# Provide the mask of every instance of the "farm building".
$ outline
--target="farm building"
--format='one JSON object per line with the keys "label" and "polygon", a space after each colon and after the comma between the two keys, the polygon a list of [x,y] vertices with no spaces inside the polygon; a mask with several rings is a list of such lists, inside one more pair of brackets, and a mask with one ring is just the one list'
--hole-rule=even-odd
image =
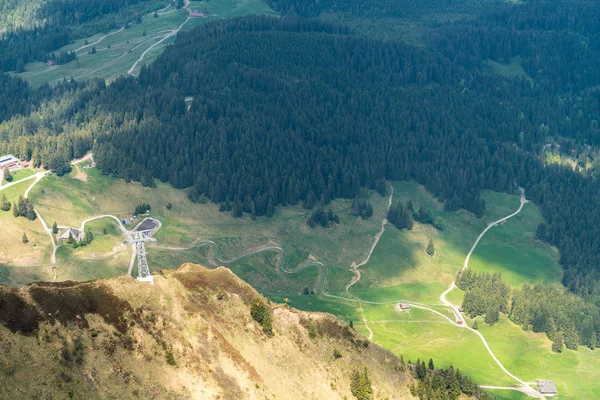
{"label": "farm building", "polygon": [[190,17],[195,18],[205,18],[205,14],[202,12],[196,11],[192,11],[189,15]]}
{"label": "farm building", "polygon": [[21,162],[17,158],[12,155],[9,155],[11,154],[0,157],[0,169],[8,168],[10,170],[17,170],[22,168],[22,166]]}
{"label": "farm building", "polygon": [[538,380],[537,382],[540,393],[544,395],[557,395],[557,389],[554,382],[551,380]]}
{"label": "farm building", "polygon": [[409,304],[403,303],[402,302],[399,306],[400,310],[402,311],[406,311],[410,310],[410,308]]}
{"label": "farm building", "polygon": [[45,63],[49,66],[54,66],[55,64],[55,62],[51,60],[49,60]]}
{"label": "farm building", "polygon": [[73,228],[66,228],[60,233],[59,238],[59,239],[64,240],[68,240],[70,235],[72,238],[76,240],[80,240],[84,238],[83,237],[82,233],[79,229]]}

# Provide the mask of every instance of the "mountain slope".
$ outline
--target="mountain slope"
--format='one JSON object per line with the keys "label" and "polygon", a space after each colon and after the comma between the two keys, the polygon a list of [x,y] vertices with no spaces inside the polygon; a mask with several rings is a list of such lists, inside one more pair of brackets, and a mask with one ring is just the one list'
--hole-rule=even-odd
{"label": "mountain slope", "polygon": [[[84,283],[34,284],[18,290],[0,286],[0,398],[160,398],[295,398],[354,398],[350,392],[350,377],[353,370],[368,369],[376,398],[398,399],[411,397],[412,378],[398,359],[389,352],[371,343],[331,315],[301,312],[284,305],[271,304],[262,298],[249,286],[225,268],[210,270],[197,265],[185,264],[180,269],[155,276],[155,286],[145,285],[126,277]],[[251,303],[267,304],[273,315],[273,336],[266,334],[250,315]],[[343,356],[334,359],[334,349]]]}

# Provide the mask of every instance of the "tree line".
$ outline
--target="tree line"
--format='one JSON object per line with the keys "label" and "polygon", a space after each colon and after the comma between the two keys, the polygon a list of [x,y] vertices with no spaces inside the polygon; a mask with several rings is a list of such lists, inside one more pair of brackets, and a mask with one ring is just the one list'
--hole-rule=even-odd
{"label": "tree line", "polygon": [[456,286],[465,292],[462,305],[464,312],[472,318],[479,316],[484,316],[485,323],[494,324],[498,322],[500,313],[507,315],[515,323],[521,326],[525,331],[542,332],[553,342],[552,349],[556,352],[563,351],[563,345],[572,350],[577,350],[578,346],[586,346],[593,349],[599,345],[600,335],[600,313],[597,306],[568,292],[564,287],[557,284],[538,283],[533,286],[525,284],[519,289],[511,293],[509,286],[503,281],[500,273],[493,274],[477,273],[468,269],[458,275],[456,281]]}

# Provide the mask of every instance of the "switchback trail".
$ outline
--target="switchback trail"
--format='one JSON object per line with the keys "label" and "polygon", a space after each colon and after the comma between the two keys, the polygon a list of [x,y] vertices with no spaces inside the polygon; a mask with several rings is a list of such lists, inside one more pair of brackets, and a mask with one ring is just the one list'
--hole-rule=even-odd
{"label": "switchback trail", "polygon": [[383,219],[381,223],[381,229],[376,235],[373,243],[366,258],[361,263],[357,265],[353,262],[352,265],[352,269],[355,275],[345,289],[346,292],[349,292],[349,289],[361,279],[361,272],[359,268],[367,264],[370,259],[372,254],[380,239],[385,230],[385,225],[388,223],[387,216],[392,204],[392,200],[394,191],[393,186],[390,185],[391,192],[388,201],[388,206],[386,210],[386,214]]}

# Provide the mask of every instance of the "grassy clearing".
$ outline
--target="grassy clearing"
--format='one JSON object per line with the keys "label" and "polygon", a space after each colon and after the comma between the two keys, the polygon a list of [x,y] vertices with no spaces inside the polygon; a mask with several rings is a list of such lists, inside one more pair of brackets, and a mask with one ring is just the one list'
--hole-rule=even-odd
{"label": "grassy clearing", "polygon": [[[71,174],[63,177],[51,176],[45,177],[32,191],[30,196],[36,207],[47,221],[57,221],[58,225],[79,226],[84,219],[96,215],[111,214],[123,219],[131,215],[137,204],[148,203],[152,206],[151,216],[162,221],[163,226],[155,235],[160,245],[167,246],[188,247],[198,238],[213,240],[219,244],[221,260],[233,260],[249,251],[271,243],[281,245],[286,251],[285,269],[293,270],[307,262],[310,255],[329,266],[327,290],[331,291],[342,290],[352,275],[348,270],[353,260],[364,259],[385,213],[387,199],[375,193],[370,193],[370,200],[374,207],[374,216],[368,220],[360,220],[348,214],[351,200],[336,200],[330,207],[340,215],[340,224],[330,228],[309,228],[305,222],[308,212],[300,207],[277,208],[275,217],[271,219],[262,217],[254,221],[247,217],[235,220],[225,213],[220,213],[214,204],[192,204],[183,191],[174,189],[169,185],[157,182],[157,189],[145,188],[137,183],[130,183],[104,176],[95,169],[87,169],[85,179],[81,179],[80,172],[76,168]],[[177,268],[183,261],[204,262],[203,254],[192,249],[187,252],[169,252],[150,250],[149,259],[151,268]],[[249,260],[245,260],[245,267],[239,267],[239,271],[251,283],[267,282],[270,271],[276,267],[270,262],[261,262],[265,267],[249,267]],[[319,269],[311,268],[300,275],[282,275],[278,281],[284,287],[294,287],[293,292],[303,289],[308,276],[317,277]],[[297,284],[292,282],[300,276],[302,282],[299,289]],[[169,203],[173,204],[170,210],[165,207]]]}
{"label": "grassy clearing", "polygon": [[[28,81],[32,86],[37,87],[45,83],[54,84],[66,78],[87,79],[93,77],[100,77],[110,81],[127,72],[143,53],[168,34],[182,25],[186,21],[188,11],[171,8],[159,13],[159,17],[155,18],[151,15],[144,16],[140,24],[131,24],[129,28],[120,32],[112,31],[112,35],[106,37],[93,46],[96,50],[96,54],[90,54],[91,46],[77,51],[77,59],[67,64],[62,65],[50,66],[43,62],[30,63],[26,65],[26,71],[18,75]],[[188,30],[213,20],[255,14],[276,14],[266,4],[259,0],[213,0],[209,2],[190,2],[189,10],[205,11],[207,18],[192,18],[181,29]],[[141,65],[150,63],[160,55],[166,46],[174,42],[174,36],[151,48],[133,73],[138,73]],[[93,43],[101,39],[106,33],[100,33],[91,37],[79,40],[58,50],[59,51],[72,51]]]}
{"label": "grassy clearing", "polygon": [[[13,178],[11,183],[17,182],[31,176],[35,174],[35,170],[28,168],[24,168],[16,171],[12,171],[11,174]],[[7,183],[2,179],[0,182],[0,188]]]}
{"label": "grassy clearing", "polygon": [[485,63],[491,71],[502,76],[510,78],[521,77],[526,79],[531,80],[530,76],[527,73],[522,66],[520,57],[513,57],[508,64],[500,63],[490,60],[485,61]]}
{"label": "grassy clearing", "polygon": [[[9,212],[0,211],[0,226],[2,230],[2,237],[0,241],[0,264],[22,265],[37,264],[49,260],[50,252],[50,240],[46,233],[42,229],[40,220],[30,221],[23,217],[14,218],[12,208]],[[10,202],[14,204],[18,201],[19,196],[23,194],[32,182],[28,180],[17,184],[1,191],[0,196],[5,195]],[[27,236],[29,242],[25,244],[22,239],[24,232]]]}
{"label": "grassy clearing", "polygon": [[[505,281],[514,288],[520,287],[523,283],[550,282],[560,282],[561,274],[561,268],[558,262],[558,251],[552,247],[535,239],[535,232],[537,227],[543,220],[538,207],[531,203],[526,203],[520,214],[493,228],[482,238],[471,258],[469,265],[474,271],[483,271],[492,273],[500,270]],[[518,204],[514,205],[514,196],[487,191],[483,194],[487,204],[496,204],[495,209],[502,209],[501,214],[511,209],[516,211]]]}
{"label": "grassy clearing", "polygon": [[501,362],[511,371],[525,381],[532,382],[538,379],[550,379],[554,380],[561,398],[596,398],[598,391],[598,381],[600,377],[600,371],[597,366],[600,362],[600,352],[581,347],[577,351],[565,350],[560,354],[551,352],[551,343],[545,334],[539,334],[523,331],[509,321],[507,317],[502,317],[498,325],[491,327],[479,321],[480,330]]}
{"label": "grassy clearing", "polygon": [[[402,355],[406,361],[410,360],[414,361],[418,358],[425,361],[432,357],[437,367],[447,367],[451,365],[472,377],[479,384],[497,385],[501,386],[517,384],[497,366],[490,356],[479,338],[471,332],[443,322],[438,322],[429,315],[424,314],[420,316],[414,316],[410,323],[388,322],[369,322],[369,326],[373,332],[373,340],[398,355]],[[415,310],[411,311],[415,315]]]}
{"label": "grassy clearing", "polygon": [[85,230],[91,230],[94,240],[86,246],[74,248],[70,245],[64,242],[57,254],[57,262],[63,260],[67,260],[73,257],[91,257],[96,258],[119,252],[127,251],[127,246],[122,243],[125,239],[118,228],[116,221],[110,218],[104,218],[88,222],[85,226]]}
{"label": "grassy clearing", "polygon": [[[401,231],[389,224],[367,265],[362,268],[362,280],[353,287],[352,292],[361,298],[376,301],[395,299],[410,300],[427,304],[438,304],[440,295],[454,279],[463,262],[465,255],[480,231],[485,227],[485,221],[476,219],[472,214],[462,211],[449,213],[443,210],[443,205],[433,198],[423,187],[411,182],[394,183],[395,194],[393,200],[406,202],[410,199],[416,208],[421,207],[430,208],[435,215],[443,217],[447,223],[444,231],[439,231],[431,226],[416,223],[412,231]],[[436,250],[434,257],[426,255],[426,248],[429,238],[433,240]]]}
{"label": "grassy clearing", "polygon": [[[64,261],[59,260],[65,259],[65,255],[70,253],[65,252],[65,247],[61,246],[57,252],[57,264],[55,265],[57,274],[57,281],[85,281],[93,279],[108,278],[126,274],[128,267],[128,263],[130,256],[130,250],[126,249],[119,253],[106,257],[95,259],[80,259],[74,258]],[[36,266],[10,267],[0,268],[0,285],[19,286],[30,283],[40,281],[52,281],[54,274],[52,265],[48,264],[41,266]]]}

